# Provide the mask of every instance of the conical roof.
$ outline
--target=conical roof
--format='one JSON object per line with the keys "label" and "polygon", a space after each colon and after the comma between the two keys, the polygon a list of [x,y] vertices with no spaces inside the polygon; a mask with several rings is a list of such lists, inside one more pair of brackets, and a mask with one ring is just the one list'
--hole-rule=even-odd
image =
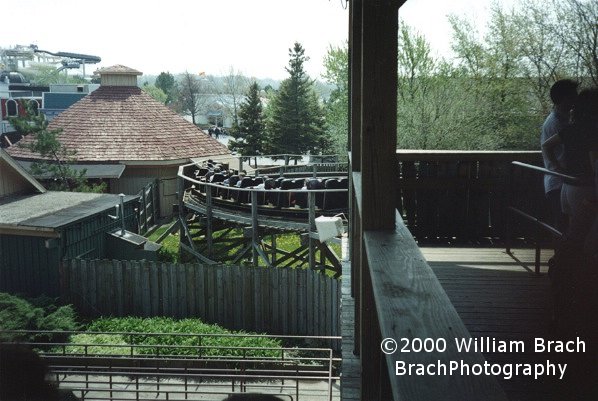
{"label": "conical roof", "polygon": [[[85,97],[57,116],[49,125],[49,129],[62,129],[57,139],[71,151],[75,152],[74,159],[78,162],[119,162],[128,161],[167,162],[179,162],[183,159],[230,154],[228,148],[156,100],[136,86],[102,86]],[[15,158],[32,160],[39,159],[39,155],[34,154],[24,147],[16,145],[9,148],[8,152]],[[19,142],[27,145],[32,138],[26,137]]]}

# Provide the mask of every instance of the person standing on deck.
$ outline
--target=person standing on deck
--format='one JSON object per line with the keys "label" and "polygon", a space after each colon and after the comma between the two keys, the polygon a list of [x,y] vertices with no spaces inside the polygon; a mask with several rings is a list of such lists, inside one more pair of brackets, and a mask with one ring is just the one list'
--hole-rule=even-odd
{"label": "person standing on deck", "polygon": [[[578,82],[568,79],[564,79],[555,82],[550,89],[550,97],[553,104],[553,109],[546,119],[542,126],[541,132],[540,145],[543,146],[547,140],[556,135],[566,127],[570,125],[570,113],[577,95]],[[561,201],[561,189],[564,181],[559,177],[546,174],[544,177],[544,184],[545,194],[550,206],[552,224],[563,233],[567,225],[567,220],[562,212]],[[561,143],[554,150],[554,154],[559,163],[557,166],[543,153],[543,159],[545,168],[552,171],[558,171],[559,166],[564,165],[564,150]]]}
{"label": "person standing on deck", "polygon": [[[562,211],[569,216],[569,225],[567,231],[567,237],[582,245],[593,221],[593,205],[595,201],[594,176],[594,167],[598,157],[598,88],[582,90],[577,97],[572,112],[572,124],[565,127],[554,136],[545,141],[542,145],[543,154],[558,171],[562,171],[567,175],[575,177],[577,181],[565,182],[562,186],[561,197]],[[564,151],[563,163],[557,159],[555,149],[562,144]]]}

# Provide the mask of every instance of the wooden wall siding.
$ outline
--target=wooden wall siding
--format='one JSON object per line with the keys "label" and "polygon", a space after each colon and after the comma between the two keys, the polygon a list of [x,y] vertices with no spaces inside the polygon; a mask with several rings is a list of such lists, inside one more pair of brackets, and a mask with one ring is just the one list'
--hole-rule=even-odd
{"label": "wooden wall siding", "polygon": [[0,159],[0,198],[13,194],[23,192],[32,187],[32,185],[23,177],[19,174],[9,165],[4,160]]}
{"label": "wooden wall siding", "polygon": [[[399,166],[397,186],[400,192],[397,206],[411,231],[418,240],[428,240],[452,238],[467,241],[489,237],[494,238],[504,238],[506,231],[507,207],[512,204],[541,217],[548,216],[548,205],[544,197],[542,175],[512,166],[511,161],[518,160],[535,164],[541,163],[541,155],[537,152],[523,154],[516,152],[505,152],[489,154],[463,155],[453,155],[449,161],[445,156],[435,155],[417,155],[404,152],[398,155]],[[524,225],[516,225],[514,234],[518,236],[531,235],[531,227]]]}
{"label": "wooden wall siding", "polygon": [[[0,235],[0,291],[25,294],[31,296],[39,296],[43,294],[50,296],[58,296],[60,292],[59,267],[61,258],[100,258],[105,257],[106,233],[120,227],[120,219],[116,220],[109,218],[107,214],[114,214],[114,210],[110,210],[105,213],[97,214],[59,229],[62,238],[50,239],[46,243],[46,238],[14,235]],[[126,227],[133,232],[137,227],[137,221],[134,202],[129,202],[125,207]]]}
{"label": "wooden wall siding", "polygon": [[339,313],[341,290],[339,281],[310,270],[275,268],[256,268],[224,265],[208,266],[197,264],[180,265],[142,261],[72,260],[63,263],[61,270],[61,291],[67,302],[73,303],[84,316],[110,315],[115,316],[169,316],[179,318],[195,317],[233,329],[239,329],[278,334],[332,336],[340,335]]}
{"label": "wooden wall siding", "polygon": [[[62,245],[64,248],[61,257],[66,259],[77,258],[82,258],[89,259],[106,257],[106,233],[121,227],[121,219],[112,219],[109,215],[115,215],[115,209],[110,209],[103,213],[94,215],[63,228],[62,230]],[[137,231],[137,223],[136,202],[130,202],[125,205],[125,228],[133,232]]]}
{"label": "wooden wall siding", "polygon": [[177,180],[178,166],[173,167],[155,168],[136,168],[129,165],[123,174],[119,179],[110,179],[110,192],[115,194],[122,193],[130,195],[138,194],[144,187],[158,180],[158,197],[159,213],[160,217],[165,217],[172,216],[172,207],[177,201],[176,193],[177,189]]}
{"label": "wooden wall siding", "polygon": [[157,185],[155,183],[151,183],[141,190],[139,210],[139,229],[138,233],[143,235],[156,224],[157,217],[159,216],[158,189]]}
{"label": "wooden wall siding", "polygon": [[60,257],[60,251],[59,247],[48,249],[45,245],[47,238],[22,236],[0,235],[0,292],[19,293],[34,296],[45,294],[49,296],[59,296],[58,266]]}
{"label": "wooden wall siding", "polygon": [[106,86],[137,86],[137,76],[133,75],[116,75],[106,74],[101,77],[101,85]]}

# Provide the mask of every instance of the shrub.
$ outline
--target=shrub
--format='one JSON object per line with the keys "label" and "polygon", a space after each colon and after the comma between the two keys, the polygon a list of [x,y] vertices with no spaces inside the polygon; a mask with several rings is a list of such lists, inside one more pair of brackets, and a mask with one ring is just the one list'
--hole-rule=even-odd
{"label": "shrub", "polygon": [[[7,293],[0,293],[0,327],[4,330],[34,330],[67,331],[77,330],[80,326],[77,322],[77,317],[75,312],[71,305],[57,307],[46,298],[29,301]],[[5,341],[24,341],[49,342],[64,341],[66,336],[48,333],[27,335],[16,333],[0,333],[0,340]]]}
{"label": "shrub", "polygon": [[[118,334],[90,334],[83,333],[70,336],[70,343],[74,345],[65,345],[64,348],[65,353],[70,354],[112,355],[130,355],[131,351],[129,345],[125,340],[123,336]],[[63,347],[54,347],[51,352],[58,353],[63,353]],[[137,354],[134,348],[133,355]]]}
{"label": "shrub", "polygon": [[[270,357],[279,357],[281,352],[276,349],[281,347],[281,342],[275,339],[260,337],[196,336],[181,336],[164,334],[154,335],[135,334],[131,336],[123,336],[124,340],[135,345],[144,346],[136,348],[137,354],[155,354],[158,347],[161,354],[196,356],[233,356]],[[242,332],[235,333],[216,325],[207,324],[197,319],[187,319],[177,320],[165,317],[143,318],[129,317],[127,318],[101,318],[88,325],[87,331],[118,332],[151,333],[211,334],[247,334]],[[233,347],[251,347],[251,350],[236,349]],[[260,348],[274,348],[272,349],[258,349]],[[131,352],[128,348],[124,352]]]}

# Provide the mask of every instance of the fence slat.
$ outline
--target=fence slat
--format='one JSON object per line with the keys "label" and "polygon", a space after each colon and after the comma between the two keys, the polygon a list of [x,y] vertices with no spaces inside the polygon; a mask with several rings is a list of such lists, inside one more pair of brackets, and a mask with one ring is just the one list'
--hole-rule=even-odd
{"label": "fence slat", "polygon": [[150,289],[150,269],[147,262],[140,264],[141,280],[142,299],[141,301],[143,313],[143,316],[147,317],[151,316],[151,305],[152,301]]}
{"label": "fence slat", "polygon": [[235,265],[228,267],[231,272],[231,276],[229,285],[231,289],[231,299],[229,304],[231,309],[232,323],[231,327],[236,330],[243,329],[242,320],[242,311],[241,304],[242,294],[240,284],[241,286],[241,276],[240,267]]}
{"label": "fence slat", "polygon": [[160,266],[161,286],[162,314],[165,316],[172,316],[172,311],[170,306],[171,302],[170,303],[171,297],[170,286],[168,276],[168,269],[169,265],[163,262]]}
{"label": "fence slat", "polygon": [[196,273],[195,277],[196,289],[194,292],[196,296],[197,312],[198,317],[205,317],[207,314],[204,277],[205,277],[205,266],[201,265],[196,265],[195,269]]}
{"label": "fence slat", "polygon": [[242,271],[243,282],[242,286],[243,296],[243,327],[247,328],[251,330],[255,330],[254,309],[255,298],[254,283],[255,274],[254,273],[254,268],[247,268]]}
{"label": "fence slat", "polygon": [[84,260],[66,261],[62,272],[63,294],[85,316],[93,317],[99,313],[121,316],[170,316],[182,318],[197,317],[211,323],[217,323],[227,328],[295,335],[339,335],[340,286],[337,281],[312,270],[304,269],[230,266],[206,266],[198,264],[177,265],[162,263],[132,261]]}

